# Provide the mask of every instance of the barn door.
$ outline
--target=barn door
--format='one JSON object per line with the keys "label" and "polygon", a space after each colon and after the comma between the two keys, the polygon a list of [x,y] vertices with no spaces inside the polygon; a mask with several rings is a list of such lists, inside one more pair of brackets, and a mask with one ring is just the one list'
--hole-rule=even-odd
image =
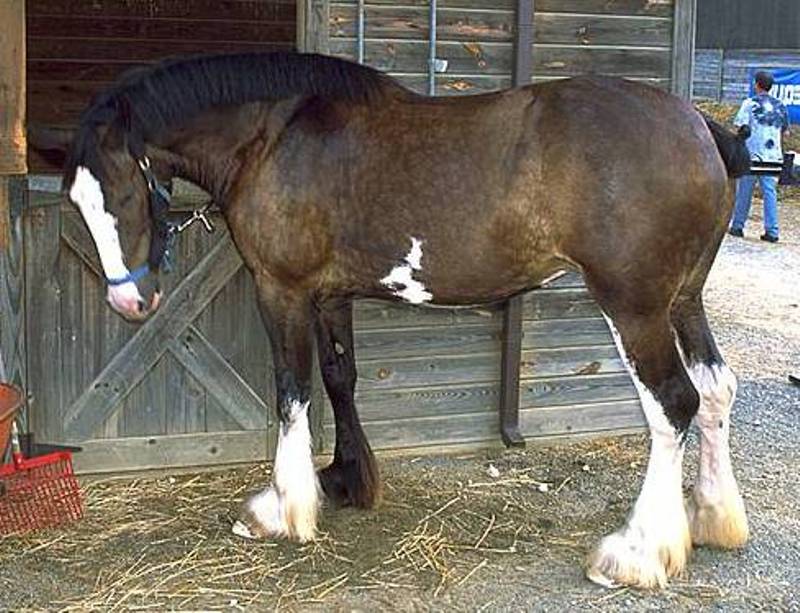
{"label": "barn door", "polygon": [[26,301],[31,428],[37,441],[81,446],[75,465],[83,471],[108,471],[251,461],[271,456],[274,449],[273,386],[272,364],[267,338],[256,307],[252,283],[220,218],[215,233],[207,234],[199,224],[181,235],[176,254],[176,270],[165,278],[165,299],[157,313],[141,326],[125,322],[105,304],[105,290],[94,246],[77,210],[52,193],[30,192],[25,217]]}

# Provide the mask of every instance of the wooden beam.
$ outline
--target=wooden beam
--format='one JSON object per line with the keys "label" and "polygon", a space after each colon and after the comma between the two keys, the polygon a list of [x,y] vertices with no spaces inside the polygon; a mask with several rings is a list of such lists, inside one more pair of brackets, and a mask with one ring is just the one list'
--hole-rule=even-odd
{"label": "wooden beam", "polygon": [[687,100],[691,98],[694,60],[697,8],[697,0],[675,0],[672,57],[672,69],[671,74],[672,84],[671,89],[672,93]]}
{"label": "wooden beam", "polygon": [[[501,437],[506,446],[524,446],[525,442],[519,430],[519,401],[520,371],[522,347],[522,318],[523,296],[519,295],[512,298],[506,303],[503,315],[503,330],[501,354],[501,382],[499,416]],[[514,86],[522,86],[530,83],[532,70],[532,55],[534,0],[517,0],[514,51],[514,72],[512,76]]]}
{"label": "wooden beam", "polygon": [[10,188],[8,176],[27,173],[26,158],[26,143],[24,127],[25,115],[25,0],[3,0],[0,4],[0,249],[4,249],[8,246],[10,237]]}
{"label": "wooden beam", "polygon": [[514,46],[514,54],[515,58],[513,80],[513,85],[518,87],[530,83],[532,74],[532,60],[534,28],[534,0],[517,0],[516,17],[516,28]]}
{"label": "wooden beam", "polygon": [[297,50],[306,53],[312,53],[329,54],[329,25],[330,11],[329,0],[297,0]]}
{"label": "wooden beam", "polygon": [[523,447],[525,443],[519,429],[520,366],[521,360],[522,334],[522,308],[523,296],[519,295],[510,299],[505,306],[501,355],[501,375],[500,408],[499,412],[501,437],[507,447]]}

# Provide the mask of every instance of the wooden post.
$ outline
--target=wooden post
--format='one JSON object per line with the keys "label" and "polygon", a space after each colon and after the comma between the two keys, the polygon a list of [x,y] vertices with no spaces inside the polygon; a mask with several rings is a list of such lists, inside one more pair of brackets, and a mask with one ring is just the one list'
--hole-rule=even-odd
{"label": "wooden post", "polygon": [[697,0],[675,0],[675,8],[674,12],[671,84],[672,93],[687,100],[691,98],[692,92],[697,9]]}
{"label": "wooden post", "polygon": [[1,0],[0,5],[0,251],[7,248],[10,235],[10,175],[18,175],[27,173],[26,158],[26,142],[24,129],[25,105],[25,0]]}
{"label": "wooden post", "polygon": [[329,19],[330,15],[329,0],[297,0],[297,37],[296,46],[299,52],[329,54]]}
{"label": "wooden post", "polygon": [[[503,334],[501,353],[501,387],[499,412],[501,437],[506,446],[524,447],[525,443],[519,429],[519,397],[522,327],[522,294],[509,299],[504,307]],[[517,0],[513,82],[514,86],[521,86],[531,83],[534,0]]]}

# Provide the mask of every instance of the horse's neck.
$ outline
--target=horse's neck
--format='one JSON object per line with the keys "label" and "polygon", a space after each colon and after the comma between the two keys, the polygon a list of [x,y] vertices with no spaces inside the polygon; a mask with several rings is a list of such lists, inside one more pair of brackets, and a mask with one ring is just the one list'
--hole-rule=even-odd
{"label": "horse's neck", "polygon": [[197,116],[186,123],[162,134],[152,145],[153,155],[173,168],[176,175],[198,185],[210,193],[218,202],[222,203],[241,167],[242,162],[248,158],[247,149],[265,141],[271,133],[276,132],[275,119],[277,105],[265,102],[260,102],[223,109],[212,110]]}

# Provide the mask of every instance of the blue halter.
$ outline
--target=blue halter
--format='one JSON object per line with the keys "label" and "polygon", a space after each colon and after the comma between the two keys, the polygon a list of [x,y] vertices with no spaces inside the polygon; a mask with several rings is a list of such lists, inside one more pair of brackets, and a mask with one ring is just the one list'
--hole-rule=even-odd
{"label": "blue halter", "polygon": [[149,264],[145,264],[129,272],[126,276],[115,278],[106,278],[106,281],[109,286],[117,286],[129,282],[136,282],[149,274],[150,270]]}
{"label": "blue halter", "polygon": [[160,184],[151,168],[150,161],[146,155],[136,161],[145,178],[150,196],[150,209],[152,221],[152,232],[150,250],[147,262],[122,277],[106,279],[108,286],[118,286],[128,282],[136,282],[148,275],[152,271],[158,271],[171,272],[173,265],[173,247],[178,235],[197,220],[201,221],[208,232],[212,232],[214,228],[210,221],[205,215],[212,203],[207,204],[202,210],[195,210],[189,218],[179,224],[175,224],[168,221],[167,217],[171,203],[171,195],[165,186]]}

